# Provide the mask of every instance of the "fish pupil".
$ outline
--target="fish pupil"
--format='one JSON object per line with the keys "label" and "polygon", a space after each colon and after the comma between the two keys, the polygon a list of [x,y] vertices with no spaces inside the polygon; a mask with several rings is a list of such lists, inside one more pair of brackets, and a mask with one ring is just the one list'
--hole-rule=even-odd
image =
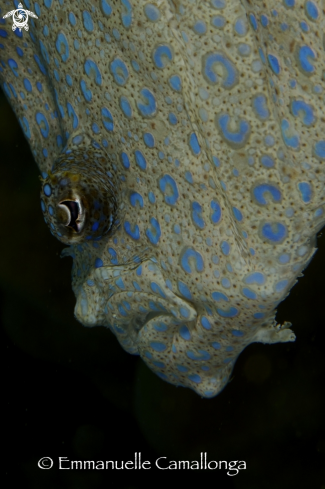
{"label": "fish pupil", "polygon": [[64,201],[60,203],[68,208],[70,215],[70,221],[67,225],[67,226],[72,228],[75,232],[79,233],[80,231],[77,222],[76,222],[80,213],[80,207],[77,201]]}

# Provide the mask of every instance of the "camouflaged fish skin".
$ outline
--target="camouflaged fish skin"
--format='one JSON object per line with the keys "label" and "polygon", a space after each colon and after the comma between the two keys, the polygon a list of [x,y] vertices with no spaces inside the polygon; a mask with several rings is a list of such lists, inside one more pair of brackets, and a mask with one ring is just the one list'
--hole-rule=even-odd
{"label": "camouflaged fish skin", "polygon": [[[281,326],[275,323],[276,306],[285,298],[315,251],[315,236],[325,223],[324,202],[325,119],[324,114],[324,1],[156,0],[40,1],[24,1],[24,8],[36,13],[37,19],[29,18],[30,31],[12,31],[12,18],[0,20],[0,78],[2,87],[19,120],[42,174],[41,207],[52,234],[69,246],[65,253],[73,257],[72,285],[77,299],[75,315],[84,326],[106,325],[114,333],[125,350],[140,356],[159,377],[173,384],[189,387],[205,398],[217,395],[227,383],[237,356],[251,342],[275,343],[295,340],[289,322]],[[1,1],[1,17],[13,8],[12,1]]]}

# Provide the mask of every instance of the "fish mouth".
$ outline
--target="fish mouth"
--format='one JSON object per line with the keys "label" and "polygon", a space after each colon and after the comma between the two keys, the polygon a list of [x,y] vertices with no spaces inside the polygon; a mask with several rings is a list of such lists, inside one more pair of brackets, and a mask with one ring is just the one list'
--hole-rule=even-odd
{"label": "fish mouth", "polygon": [[108,327],[117,338],[121,345],[128,353],[140,356],[150,368],[162,379],[172,384],[191,388],[203,397],[212,397],[218,394],[228,382],[237,354],[232,354],[225,365],[217,345],[218,331],[209,331],[202,326],[202,314],[196,305],[182,297],[165,278],[161,269],[155,260],[149,258],[141,263],[141,273],[139,281],[139,267],[131,270],[126,267],[102,267],[92,271],[92,277],[75,290],[77,301],[75,309],[75,316],[83,324],[90,327],[99,325]]}

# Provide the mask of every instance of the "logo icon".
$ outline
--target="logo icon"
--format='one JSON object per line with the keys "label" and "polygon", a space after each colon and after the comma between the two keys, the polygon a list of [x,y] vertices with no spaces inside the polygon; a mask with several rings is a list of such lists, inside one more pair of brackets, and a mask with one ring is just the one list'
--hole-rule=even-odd
{"label": "logo icon", "polygon": [[6,18],[12,16],[13,23],[12,28],[13,32],[14,31],[18,28],[20,32],[23,27],[27,32],[29,29],[28,22],[28,18],[29,16],[37,19],[38,17],[33,12],[23,9],[23,7],[22,3],[18,3],[18,9],[10,11],[3,16],[3,18]]}

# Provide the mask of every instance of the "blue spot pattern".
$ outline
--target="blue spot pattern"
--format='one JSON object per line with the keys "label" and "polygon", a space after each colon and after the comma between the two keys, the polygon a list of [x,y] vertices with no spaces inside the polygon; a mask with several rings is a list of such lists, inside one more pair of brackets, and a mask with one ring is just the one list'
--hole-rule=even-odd
{"label": "blue spot pattern", "polygon": [[[23,3],[45,19],[31,20],[29,33],[12,31],[12,20],[0,19],[0,83],[19,120],[42,174],[41,211],[53,235],[63,237],[55,221],[57,197],[71,187],[92,189],[87,199],[86,227],[69,249],[74,260],[73,275],[77,299],[76,316],[84,323],[106,324],[129,353],[139,354],[161,378],[173,384],[188,386],[204,397],[213,397],[228,382],[234,362],[241,350],[261,333],[265,342],[292,340],[288,328],[271,328],[276,306],[286,294],[312,253],[309,242],[315,229],[320,229],[325,215],[320,191],[325,155],[324,120],[322,115],[324,47],[321,28],[324,16],[318,0],[281,0],[279,5],[257,2],[234,11],[229,0],[209,0],[201,2],[168,2],[177,27],[172,36],[165,9],[158,2],[126,0],[89,2],[77,13],[70,2],[45,0],[34,4],[28,0]],[[98,232],[103,221],[109,221],[110,230],[106,237]],[[64,175],[54,179],[60,164]],[[100,190],[102,182],[107,182],[108,192]]]}
{"label": "blue spot pattern", "polygon": [[244,146],[247,142],[250,134],[250,126],[249,122],[243,119],[240,120],[238,125],[239,127],[237,132],[233,132],[228,129],[228,125],[230,121],[230,116],[227,114],[220,114],[217,120],[218,122],[217,126],[220,130],[222,135],[227,143],[231,146],[236,148],[240,148]]}
{"label": "blue spot pattern", "polygon": [[165,174],[164,176],[160,178],[159,183],[159,187],[164,196],[166,204],[171,205],[175,205],[177,202],[179,195],[177,185],[175,181],[169,174]]}
{"label": "blue spot pattern", "polygon": [[60,32],[57,37],[56,42],[56,48],[58,52],[61,56],[61,58],[63,62],[67,62],[67,61],[69,57],[69,44],[67,39],[64,33]]}
{"label": "blue spot pattern", "polygon": [[147,88],[143,88],[140,92],[140,94],[142,98],[145,102],[145,104],[141,102],[137,101],[137,105],[138,109],[142,116],[147,118],[152,117],[155,115],[157,108],[155,96],[153,95],[152,91]]}
{"label": "blue spot pattern", "polygon": [[129,72],[127,67],[125,63],[119,58],[115,58],[110,64],[110,69],[116,83],[120,86],[125,86],[129,77]]}
{"label": "blue spot pattern", "polygon": [[226,55],[220,52],[207,54],[207,56],[203,58],[203,73],[207,81],[211,84],[215,84],[219,82],[219,79],[213,68],[217,64],[221,64],[227,72],[226,76],[222,79],[222,86],[227,89],[233,88],[238,82],[238,74],[236,69],[234,65]]}
{"label": "blue spot pattern", "polygon": [[184,271],[189,274],[190,274],[195,270],[198,272],[202,272],[204,268],[204,263],[201,254],[192,248],[186,248],[181,255],[181,266]]}
{"label": "blue spot pattern", "polygon": [[163,45],[159,46],[154,50],[153,57],[154,62],[157,68],[162,69],[166,67],[171,60],[172,62],[173,56],[172,51],[170,47],[167,45]]}
{"label": "blue spot pattern", "polygon": [[274,202],[280,202],[282,198],[282,196],[281,192],[278,188],[278,187],[272,184],[266,183],[265,184],[261,184],[254,187],[253,192],[253,194],[257,202],[261,205],[268,205],[267,196],[269,194]]}

